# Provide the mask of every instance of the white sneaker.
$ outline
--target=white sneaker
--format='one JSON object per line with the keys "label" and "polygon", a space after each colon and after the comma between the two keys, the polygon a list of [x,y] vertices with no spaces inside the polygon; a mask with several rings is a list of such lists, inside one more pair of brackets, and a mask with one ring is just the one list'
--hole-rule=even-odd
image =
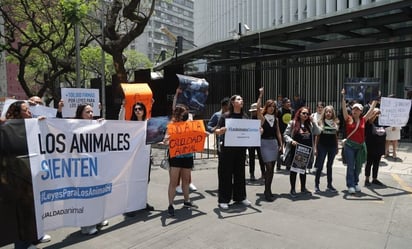
{"label": "white sneaker", "polygon": [[176,187],[176,193],[179,194],[183,194],[183,191],[181,186],[180,185]]}
{"label": "white sneaker", "polygon": [[85,235],[93,235],[99,232],[98,231],[98,230],[95,225],[93,226],[91,226],[81,227],[81,233]]}
{"label": "white sneaker", "polygon": [[47,234],[44,234],[39,240],[38,242],[41,243],[45,243],[51,241],[51,236]]}
{"label": "white sneaker", "polygon": [[252,204],[249,200],[245,199],[242,201],[242,204],[245,206],[250,206]]}
{"label": "white sneaker", "polygon": [[97,229],[101,229],[101,228],[109,225],[109,221],[107,220],[105,220],[101,222],[96,225]]}
{"label": "white sneaker", "polygon": [[189,190],[192,191],[197,191],[197,190],[196,186],[192,183],[190,183],[189,186]]}
{"label": "white sneaker", "polygon": [[349,187],[348,190],[349,194],[354,194],[356,192],[355,188],[351,187]]}
{"label": "white sneaker", "polygon": [[229,209],[229,207],[228,203],[220,203],[218,204],[220,208],[225,210]]}
{"label": "white sneaker", "polygon": [[356,185],[355,188],[356,193],[357,192],[361,192],[361,190],[360,186]]}

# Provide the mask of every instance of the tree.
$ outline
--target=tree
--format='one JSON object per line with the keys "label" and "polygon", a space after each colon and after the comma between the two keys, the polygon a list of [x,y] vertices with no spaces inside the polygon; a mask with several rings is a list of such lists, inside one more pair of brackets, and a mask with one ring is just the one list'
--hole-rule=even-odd
{"label": "tree", "polygon": [[[132,0],[126,1],[116,0],[112,0],[108,6],[107,11],[105,11],[104,6],[96,9],[96,14],[104,10],[105,15],[105,23],[103,31],[104,40],[99,42],[101,47],[109,54],[113,56],[113,62],[117,78],[121,82],[128,82],[127,72],[124,59],[124,51],[130,43],[140,35],[142,34],[150,18],[154,11],[155,4],[155,0]],[[93,35],[93,32],[85,26],[89,33]]]}
{"label": "tree", "polygon": [[[8,53],[7,60],[18,65],[18,73],[17,78],[27,96],[37,95],[42,97],[48,90],[54,99],[58,99],[60,94],[55,84],[65,78],[67,74],[74,71],[74,57],[75,47],[73,42],[73,26],[71,23],[59,21],[64,19],[62,6],[56,1],[34,0],[1,0],[0,5],[0,13],[4,20],[4,32],[0,33],[0,37],[4,38],[5,42],[0,46]],[[82,47],[87,47],[95,38],[87,34],[82,37]]]}
{"label": "tree", "polygon": [[[111,56],[117,77],[120,81],[127,82],[127,71],[125,66],[124,55],[125,48],[137,37],[143,32],[154,10],[155,0],[61,0],[57,1],[43,0],[0,0],[0,13],[4,20],[4,32],[0,32],[0,37],[5,39],[4,44],[0,44],[0,49],[7,51],[7,59],[18,65],[18,80],[28,97],[34,95],[43,96],[48,90],[55,100],[61,96],[57,85],[65,81],[68,86],[72,86],[75,70],[75,59],[74,24],[81,24],[80,46],[81,50],[96,42]],[[104,17],[103,33],[99,24],[90,20],[93,15],[95,21],[97,17]]]}

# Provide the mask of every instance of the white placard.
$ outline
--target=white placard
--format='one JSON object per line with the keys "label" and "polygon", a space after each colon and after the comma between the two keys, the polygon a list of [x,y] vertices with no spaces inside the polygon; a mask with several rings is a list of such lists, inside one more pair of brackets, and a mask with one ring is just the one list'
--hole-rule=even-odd
{"label": "white placard", "polygon": [[409,99],[390,98],[386,97],[381,98],[380,108],[381,114],[379,117],[379,125],[384,126],[391,126],[402,127],[406,125],[408,121],[411,105],[411,100]]}
{"label": "white placard", "polygon": [[146,122],[138,121],[132,122],[112,120],[49,119],[44,120],[26,119],[25,121],[31,168],[37,227],[38,234],[42,235],[44,230],[49,230],[67,226],[73,226],[77,227],[97,224],[105,219],[127,212],[145,208],[147,201],[147,189],[150,146],[145,145],[146,135]]}
{"label": "white placard", "polygon": [[260,120],[242,119],[226,119],[225,121],[226,133],[225,131],[224,145],[230,147],[260,147],[261,143],[260,142]]}
{"label": "white placard", "polygon": [[29,106],[29,108],[31,112],[33,117],[36,118],[34,117],[44,116],[48,118],[56,118],[57,110],[57,109],[41,105],[32,105],[34,106]]}
{"label": "white placard", "polygon": [[99,99],[99,89],[71,88],[61,88],[61,94],[64,105],[62,111],[63,117],[68,117],[72,118],[75,117],[75,113],[78,105],[86,103],[91,105],[93,108],[94,116],[100,116]]}

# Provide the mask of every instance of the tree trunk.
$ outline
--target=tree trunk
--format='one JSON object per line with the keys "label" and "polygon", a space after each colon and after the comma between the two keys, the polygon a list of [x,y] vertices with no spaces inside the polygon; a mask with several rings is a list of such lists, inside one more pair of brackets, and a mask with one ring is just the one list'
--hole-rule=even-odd
{"label": "tree trunk", "polygon": [[117,79],[118,79],[120,83],[128,83],[126,70],[124,66],[124,59],[123,54],[119,51],[114,51],[112,55],[114,66],[116,73]]}

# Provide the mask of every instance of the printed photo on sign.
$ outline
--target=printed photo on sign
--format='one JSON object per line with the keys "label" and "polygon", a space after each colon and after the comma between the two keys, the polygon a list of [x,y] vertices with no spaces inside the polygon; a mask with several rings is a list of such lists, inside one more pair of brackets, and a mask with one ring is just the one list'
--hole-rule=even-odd
{"label": "printed photo on sign", "polygon": [[76,110],[78,105],[83,104],[89,104],[93,109],[93,116],[97,117],[100,116],[100,109],[99,105],[100,101],[99,94],[99,89],[71,88],[61,88],[61,94],[64,105],[62,111],[63,117],[67,117],[71,118],[75,117]]}
{"label": "printed photo on sign", "polygon": [[153,117],[148,120],[147,125],[147,129],[146,144],[153,144],[158,143],[163,141],[169,121],[169,117],[167,116],[161,116],[157,117]]}
{"label": "printed photo on sign", "polygon": [[225,122],[226,130],[225,134],[224,145],[230,147],[260,147],[260,120],[242,119],[226,119]]}
{"label": "printed photo on sign", "polygon": [[378,82],[345,82],[344,85],[345,90],[346,94],[345,96],[346,100],[351,101],[353,100],[359,102],[357,103],[365,104],[372,100],[376,100],[379,96],[380,87],[380,83]]}
{"label": "printed photo on sign", "polygon": [[302,174],[304,174],[308,165],[310,161],[312,149],[311,147],[301,144],[297,144],[296,146],[295,153],[290,170],[297,173]]}
{"label": "printed photo on sign", "polygon": [[192,111],[200,111],[204,110],[206,106],[206,102],[208,94],[208,90],[209,84],[205,79],[196,78],[194,77],[177,74],[179,81],[179,86],[183,92],[178,95],[177,103],[181,103],[186,105]]}

